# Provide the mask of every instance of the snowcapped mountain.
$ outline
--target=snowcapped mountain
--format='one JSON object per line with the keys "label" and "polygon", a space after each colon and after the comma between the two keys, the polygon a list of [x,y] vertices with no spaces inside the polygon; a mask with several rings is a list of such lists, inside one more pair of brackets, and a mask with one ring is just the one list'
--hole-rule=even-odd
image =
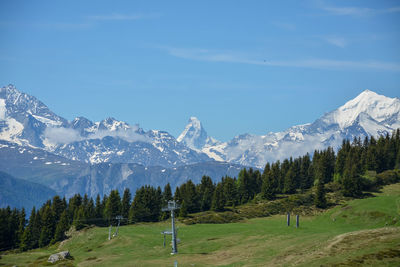
{"label": "snowcapped mountain", "polygon": [[114,162],[123,163],[138,163],[146,166],[155,165],[170,167],[209,161],[213,160],[203,153],[195,151],[180,143],[167,132],[152,130],[146,132],[137,125],[132,126],[126,123],[112,118],[108,118],[99,122],[93,122],[83,117],[78,117],[70,122],[50,111],[48,107],[34,97],[20,92],[11,84],[0,89],[0,140],[11,142],[19,145],[42,149],[72,160],[77,160],[88,163]]}
{"label": "snowcapped mountain", "polygon": [[0,89],[0,140],[4,140],[14,142],[23,145],[30,145],[38,147],[43,147],[43,140],[38,136],[42,135],[47,127],[64,127],[68,125],[67,120],[63,119],[52,112],[41,102],[34,97],[20,92],[13,86],[10,85]]}
{"label": "snowcapped mountain", "polygon": [[[369,90],[366,90],[355,98],[349,101],[339,108],[324,115],[312,123],[302,125],[294,126],[282,132],[270,133],[261,136],[249,134],[244,134],[236,137],[230,141],[222,143],[215,140],[215,145],[211,145],[195,146],[197,150],[202,151],[211,157],[218,161],[225,161],[250,166],[263,167],[267,161],[274,161],[283,159],[291,156],[296,157],[307,153],[311,153],[316,149],[323,149],[329,146],[338,149],[344,138],[352,140],[354,137],[373,136],[389,133],[400,127],[400,99],[383,96]],[[205,140],[209,137],[203,134],[196,134],[189,135],[188,141],[184,141],[188,133],[192,127],[190,122],[178,140],[182,142],[186,142],[189,146],[196,143],[196,139]],[[195,133],[205,133],[204,129],[197,127]],[[195,125],[201,125],[198,121]]]}
{"label": "snowcapped mountain", "polygon": [[182,143],[194,150],[201,151],[205,147],[216,146],[222,143],[213,138],[208,136],[200,121],[195,117],[190,117],[189,121],[184,130],[181,134],[177,139],[177,141]]}
{"label": "snowcapped mountain", "polygon": [[366,90],[356,97],[337,109],[325,114],[312,123],[294,126],[282,132],[270,133],[261,136],[250,134],[239,135],[227,142],[220,142],[209,136],[199,120],[192,116],[182,134],[176,139],[167,132],[154,130],[145,131],[137,125],[132,126],[124,122],[111,118],[98,122],[93,122],[83,117],[78,117],[70,122],[50,111],[48,107],[34,97],[20,92],[13,85],[0,88],[0,140],[15,143],[19,145],[42,149],[68,159],[94,164],[106,162],[117,163],[135,163],[147,166],[153,166],[172,167],[198,163],[212,160],[223,161],[248,166],[263,167],[267,161],[274,161],[292,156],[298,156],[331,146],[337,149],[344,138],[350,139],[361,136],[375,136],[391,132],[400,127],[400,100],[396,98],[391,98]]}

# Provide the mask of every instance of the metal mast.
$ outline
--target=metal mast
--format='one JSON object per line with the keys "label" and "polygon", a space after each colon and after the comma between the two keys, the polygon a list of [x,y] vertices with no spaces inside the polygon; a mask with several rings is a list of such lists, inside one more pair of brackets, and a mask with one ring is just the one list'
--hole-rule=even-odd
{"label": "metal mast", "polygon": [[168,201],[168,206],[162,209],[162,211],[171,211],[171,222],[172,220],[171,232],[165,231],[161,233],[164,234],[164,238],[165,236],[165,234],[171,234],[172,236],[172,250],[171,254],[176,254],[178,253],[177,246],[177,238],[175,224],[175,219],[174,210],[178,209],[180,208],[178,204],[174,201]]}

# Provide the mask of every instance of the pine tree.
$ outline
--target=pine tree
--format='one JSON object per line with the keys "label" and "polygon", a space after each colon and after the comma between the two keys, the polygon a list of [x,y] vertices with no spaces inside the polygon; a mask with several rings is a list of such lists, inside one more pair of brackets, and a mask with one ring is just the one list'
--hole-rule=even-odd
{"label": "pine tree", "polygon": [[166,205],[168,202],[169,201],[173,199],[172,194],[171,187],[169,183],[167,183],[164,188],[163,195],[163,205]]}
{"label": "pine tree", "polygon": [[311,166],[311,162],[309,154],[307,153],[306,155],[302,157],[300,169],[300,187],[303,191],[306,189],[310,188],[313,184],[313,178],[311,174],[310,176],[310,171],[309,171]]}
{"label": "pine tree", "polygon": [[236,179],[227,176],[222,179],[223,189],[224,198],[227,206],[234,206],[238,204],[238,196],[237,198],[238,193],[237,192]]}
{"label": "pine tree", "polygon": [[129,210],[131,205],[131,194],[129,189],[127,188],[126,187],[123,194],[121,210],[121,214],[123,217],[124,218],[128,218],[129,214]]}
{"label": "pine tree", "polygon": [[58,221],[60,218],[62,213],[66,208],[66,207],[62,199],[61,199],[58,195],[53,197],[52,206],[51,206],[54,216],[55,221]]}
{"label": "pine tree", "polygon": [[180,188],[178,187],[177,186],[174,194],[174,200],[178,202],[178,203],[182,203],[183,199],[182,195],[180,191]]}
{"label": "pine tree", "polygon": [[60,219],[57,224],[54,236],[51,242],[53,244],[59,241],[61,241],[65,239],[66,237],[65,232],[68,231],[70,225],[69,222],[68,214],[66,210],[64,210],[60,217]]}
{"label": "pine tree", "polygon": [[281,193],[283,189],[283,183],[281,186],[281,175],[280,162],[278,159],[278,161],[271,165],[271,186],[273,189],[275,194],[276,193]]}
{"label": "pine tree", "polygon": [[283,192],[287,194],[291,194],[295,193],[295,179],[294,181],[295,176],[294,174],[293,167],[290,167],[290,168],[287,172],[285,176],[284,184],[284,188]]}
{"label": "pine tree", "polygon": [[74,227],[75,225],[76,230],[80,230],[84,228],[86,223],[85,211],[83,205],[82,205],[77,209],[75,209],[75,213],[73,223]]}
{"label": "pine tree", "polygon": [[209,210],[211,207],[211,203],[213,195],[214,189],[214,185],[210,177],[208,176],[203,176],[200,184],[197,191],[199,196],[200,202],[200,210],[205,211]]}
{"label": "pine tree", "polygon": [[246,169],[242,169],[239,173],[237,182],[238,184],[237,189],[238,187],[238,192],[239,202],[242,204],[247,203],[251,198],[250,193],[251,195],[251,189],[250,178],[248,173]]}
{"label": "pine tree", "polygon": [[[166,207],[168,205],[168,201],[171,201],[173,198],[171,188],[169,183],[168,183],[164,186],[164,190],[162,194],[162,204],[161,202],[162,207]],[[167,219],[168,217],[169,219],[170,213],[167,211],[162,211],[160,215],[160,220],[162,221]]]}
{"label": "pine tree", "polygon": [[191,213],[199,211],[199,202],[198,195],[196,191],[196,188],[194,184],[190,179],[186,183],[180,186],[180,193],[182,197],[182,198],[185,202],[187,207],[188,213]]}
{"label": "pine tree", "polygon": [[19,216],[18,230],[17,234],[18,246],[20,246],[22,238],[25,228],[27,222],[26,221],[26,215],[25,210],[23,207]]}
{"label": "pine tree", "polygon": [[104,211],[106,219],[111,223],[115,223],[116,222],[115,217],[116,219],[116,216],[120,215],[121,211],[121,201],[120,196],[118,190],[112,190],[107,200]]}
{"label": "pine tree", "polygon": [[324,186],[323,179],[320,178],[322,177],[319,177],[318,182],[314,199],[314,203],[316,207],[321,208],[325,208],[327,207],[327,203],[325,195],[325,191]]}
{"label": "pine tree", "polygon": [[104,208],[100,198],[100,196],[101,195],[97,194],[95,208],[95,218],[99,219],[97,220],[96,223],[97,221],[97,225],[101,225],[102,226],[104,225],[104,221],[100,219],[103,219],[104,212]]}
{"label": "pine tree", "polygon": [[51,205],[46,205],[43,210],[43,213],[41,217],[42,226],[39,241],[39,247],[43,247],[48,245],[52,239],[54,235],[55,227],[55,222],[54,217],[55,219],[54,213],[50,206]]}
{"label": "pine tree", "polygon": [[261,189],[261,197],[264,199],[271,200],[275,198],[275,191],[276,189],[274,187],[273,178],[271,172],[264,172],[263,177],[264,177],[263,182]]}
{"label": "pine tree", "polygon": [[187,207],[185,200],[184,199],[181,205],[179,213],[179,217],[183,218],[187,217],[188,214]]}
{"label": "pine tree", "polygon": [[161,190],[157,190],[150,186],[144,186],[137,190],[133,201],[130,210],[129,217],[130,221],[137,222],[154,222],[160,220],[161,206]]}
{"label": "pine tree", "polygon": [[362,170],[359,158],[359,152],[357,147],[352,147],[346,159],[345,169],[343,175],[343,183],[342,181],[343,189],[343,193],[345,196],[356,197],[361,195],[362,191],[362,183],[361,178]]}
{"label": "pine tree", "polygon": [[224,199],[222,183],[218,183],[214,192],[213,196],[211,209],[214,211],[223,211],[224,209],[225,202]]}
{"label": "pine tree", "polygon": [[34,248],[33,244],[33,240],[34,236],[33,237],[34,224],[36,215],[36,211],[35,207],[33,207],[29,218],[27,227],[25,227],[24,232],[22,235],[21,241],[20,244],[20,250],[23,251],[30,250],[28,249]]}

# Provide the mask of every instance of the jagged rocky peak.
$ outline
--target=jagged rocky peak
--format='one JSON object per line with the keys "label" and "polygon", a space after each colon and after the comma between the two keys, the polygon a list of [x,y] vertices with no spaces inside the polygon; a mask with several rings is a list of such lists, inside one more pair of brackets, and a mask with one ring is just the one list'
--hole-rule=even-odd
{"label": "jagged rocky peak", "polygon": [[93,122],[88,119],[84,117],[80,116],[81,117],[76,117],[71,123],[72,128],[76,129],[77,128],[85,128],[93,126]]}
{"label": "jagged rocky peak", "polygon": [[191,116],[184,130],[181,134],[177,139],[177,141],[182,143],[189,147],[190,148],[199,151],[208,146],[215,145],[219,143],[221,143],[220,142],[211,137],[209,137],[207,133],[203,127],[202,124],[198,118]]}
{"label": "jagged rocky peak", "polygon": [[47,125],[58,126],[64,125],[63,126],[67,125],[67,120],[55,114],[43,103],[35,97],[19,91],[17,89],[14,85],[10,84],[10,85],[3,87],[0,92],[0,98],[5,99],[5,102],[7,110],[7,114],[11,117],[21,120],[22,116],[26,116],[31,115],[37,120]]}
{"label": "jagged rocky peak", "polygon": [[119,121],[112,117],[110,117],[103,120],[99,123],[99,130],[108,130],[112,131],[123,130],[129,129],[130,127],[128,124],[122,121]]}
{"label": "jagged rocky peak", "polygon": [[208,136],[201,123],[200,120],[195,117],[190,117],[189,121],[184,130],[181,134],[177,139],[178,142],[181,142],[185,144],[189,147],[193,149],[201,150],[204,145],[206,144],[207,138]]}

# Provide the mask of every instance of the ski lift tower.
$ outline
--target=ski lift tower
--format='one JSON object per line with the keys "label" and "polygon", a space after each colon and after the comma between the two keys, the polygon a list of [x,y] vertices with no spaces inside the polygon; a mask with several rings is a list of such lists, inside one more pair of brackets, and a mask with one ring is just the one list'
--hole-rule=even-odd
{"label": "ski lift tower", "polygon": [[164,238],[165,236],[165,234],[171,234],[172,236],[172,250],[171,254],[173,255],[178,253],[177,246],[177,239],[175,225],[175,219],[174,212],[175,210],[180,208],[180,206],[174,201],[168,201],[168,206],[163,208],[162,207],[162,211],[171,211],[171,222],[172,220],[171,232],[169,232],[165,231],[161,233],[164,234]]}

